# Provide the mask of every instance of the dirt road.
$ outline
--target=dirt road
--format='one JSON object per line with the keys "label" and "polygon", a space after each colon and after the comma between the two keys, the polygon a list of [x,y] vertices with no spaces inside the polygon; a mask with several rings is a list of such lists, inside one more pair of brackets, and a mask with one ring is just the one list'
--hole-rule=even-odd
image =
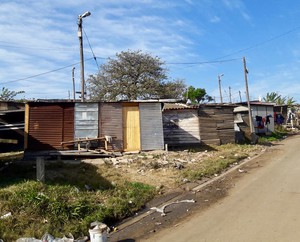
{"label": "dirt road", "polygon": [[165,229],[156,233],[145,241],[167,242],[171,241],[178,242],[199,242],[203,241],[212,242],[260,242],[277,241],[286,242],[300,241],[300,155],[300,136],[296,135],[282,142],[271,149],[271,151],[258,158],[257,164],[261,164],[259,169],[251,170],[245,173],[243,177],[236,182],[234,188],[230,189],[228,196],[204,211],[199,211],[187,220],[168,229]]}

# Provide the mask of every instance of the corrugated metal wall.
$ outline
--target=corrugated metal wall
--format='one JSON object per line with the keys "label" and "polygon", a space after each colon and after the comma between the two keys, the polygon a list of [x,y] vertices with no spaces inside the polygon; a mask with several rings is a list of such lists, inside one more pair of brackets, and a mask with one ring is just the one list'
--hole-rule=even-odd
{"label": "corrugated metal wall", "polygon": [[200,144],[200,140],[199,123],[197,111],[196,109],[179,109],[177,110],[165,110],[163,113],[163,122],[164,142],[169,145],[181,145],[196,144]]}
{"label": "corrugated metal wall", "polygon": [[54,103],[30,103],[28,111],[29,113],[28,136],[27,150],[43,150],[62,149],[61,142],[66,141],[73,138],[74,130],[74,126],[71,124],[74,123],[74,112],[73,103]]}
{"label": "corrugated metal wall", "polygon": [[94,138],[98,137],[98,120],[99,112],[98,103],[75,103],[75,139],[82,138]]}
{"label": "corrugated metal wall", "polygon": [[162,119],[161,104],[159,103],[141,103],[139,104],[140,112],[140,118],[141,140],[141,149],[144,150],[149,150],[164,149],[164,145],[163,128]]}
{"label": "corrugated metal wall", "polygon": [[[255,133],[259,133],[274,132],[275,127],[274,126],[274,110],[273,106],[263,106],[251,105],[254,128],[255,128]],[[264,127],[262,128],[259,126],[257,121],[256,120],[256,116],[261,116],[259,117],[263,118]],[[266,121],[268,115],[270,115],[273,117],[269,117],[270,124],[265,122]]]}
{"label": "corrugated metal wall", "polygon": [[101,136],[109,135],[110,136],[115,137],[112,144],[109,144],[108,149],[119,150],[123,150],[123,129],[122,104],[120,103],[101,103],[100,106],[99,128],[100,137]]}

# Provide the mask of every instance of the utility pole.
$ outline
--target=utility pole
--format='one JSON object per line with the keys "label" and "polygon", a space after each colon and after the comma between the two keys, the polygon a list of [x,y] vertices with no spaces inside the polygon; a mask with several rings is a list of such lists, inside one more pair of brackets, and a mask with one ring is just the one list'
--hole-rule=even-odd
{"label": "utility pole", "polygon": [[231,87],[229,85],[229,102],[232,103],[232,98],[231,91]]}
{"label": "utility pole", "polygon": [[249,95],[248,84],[248,77],[247,79],[248,71],[246,65],[246,61],[245,57],[243,57],[244,73],[245,79],[246,95],[248,108],[249,112],[248,110],[249,116],[249,120],[250,130],[251,134],[254,133],[253,121],[252,116],[250,101]]}
{"label": "utility pole", "polygon": [[241,91],[239,91],[240,102],[242,102]]}
{"label": "utility pole", "polygon": [[223,74],[219,74],[221,75],[218,75],[219,90],[220,96],[220,103],[223,104],[223,101],[221,87],[221,77],[225,75]]}
{"label": "utility pole", "polygon": [[84,102],[85,87],[84,72],[84,63],[83,48],[82,31],[82,19],[86,17],[91,15],[91,13],[90,12],[86,12],[83,14],[78,16],[78,35],[80,47],[80,57],[81,75],[81,102]]}
{"label": "utility pole", "polygon": [[73,67],[72,70],[72,75],[73,89],[73,101],[75,102],[76,101],[75,92],[75,82],[74,73],[75,67]]}

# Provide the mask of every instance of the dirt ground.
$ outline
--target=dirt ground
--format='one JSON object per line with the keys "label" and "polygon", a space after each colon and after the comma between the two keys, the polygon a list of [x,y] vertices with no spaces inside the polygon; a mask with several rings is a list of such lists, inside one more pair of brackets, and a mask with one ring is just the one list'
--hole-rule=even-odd
{"label": "dirt ground", "polygon": [[[119,168],[129,177],[136,176],[134,177],[142,182],[154,185],[164,187],[162,194],[146,205],[145,209],[132,218],[130,218],[116,226],[116,231],[109,234],[109,241],[139,241],[150,237],[155,233],[171,226],[176,226],[180,223],[194,214],[202,211],[208,208],[226,196],[231,188],[234,187],[237,180],[251,172],[263,166],[267,159],[254,158],[263,156],[272,155],[276,152],[276,146],[270,148],[260,147],[252,153],[250,157],[230,168],[226,173],[217,175],[213,177],[194,182],[187,182],[179,186],[177,182],[173,179],[178,177],[177,170],[173,168],[146,169],[141,172],[137,171],[135,165],[128,168]],[[189,160],[198,159],[200,155],[205,156],[205,151],[201,154],[184,151],[179,153],[175,152],[168,154],[168,159],[184,159]],[[156,207],[160,207],[165,204],[169,204],[173,203],[165,209],[166,216],[160,216],[162,214],[150,208]],[[196,203],[188,202],[177,203],[177,201],[193,201]],[[209,155],[218,155],[218,153],[213,153]]]}

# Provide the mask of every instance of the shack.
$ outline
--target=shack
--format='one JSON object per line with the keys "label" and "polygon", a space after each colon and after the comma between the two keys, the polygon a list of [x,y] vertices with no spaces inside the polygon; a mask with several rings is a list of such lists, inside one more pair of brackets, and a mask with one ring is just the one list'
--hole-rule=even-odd
{"label": "shack", "polygon": [[200,145],[201,142],[200,137],[200,130],[198,112],[198,105],[188,105],[177,103],[165,103],[163,109],[163,123],[164,143],[170,146],[177,146],[196,145]]}
{"label": "shack", "polygon": [[[256,101],[251,101],[250,103],[251,109],[253,125],[255,130],[256,135],[257,134],[268,134],[274,132],[274,109],[275,103]],[[242,103],[238,103],[242,106],[246,107],[248,103],[244,102]]]}
{"label": "shack", "polygon": [[27,102],[25,110],[25,150],[29,152],[35,151],[60,150],[80,150],[83,144],[85,150],[94,148],[117,151],[132,151],[164,149],[161,107],[161,103],[157,102],[82,102]]}
{"label": "shack", "polygon": [[6,101],[0,101],[0,152],[23,150],[24,140],[24,108],[25,104],[20,102]]}
{"label": "shack", "polygon": [[199,105],[171,104],[165,104],[163,110],[163,118],[164,142],[170,146],[193,145],[198,145],[203,144],[212,145],[210,144],[218,145],[235,142],[234,119],[233,111],[234,105],[203,104]]}

